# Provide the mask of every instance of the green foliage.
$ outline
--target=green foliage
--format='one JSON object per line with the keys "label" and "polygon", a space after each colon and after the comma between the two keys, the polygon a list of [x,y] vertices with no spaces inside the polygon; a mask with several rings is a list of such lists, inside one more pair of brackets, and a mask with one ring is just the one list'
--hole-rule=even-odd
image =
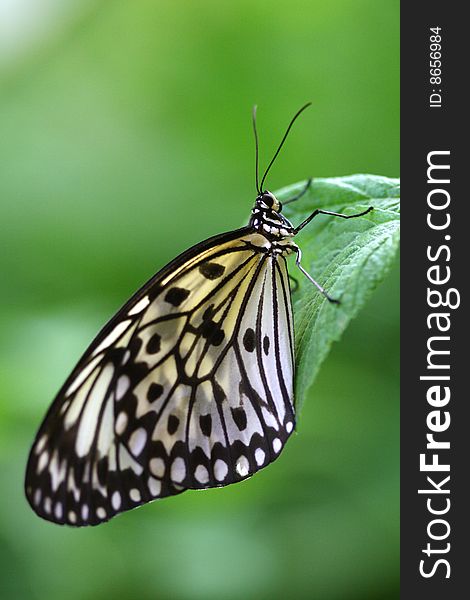
{"label": "green foliage", "polygon": [[[375,209],[364,216],[348,220],[319,214],[299,235],[299,244],[302,250],[302,265],[340,304],[330,303],[303,275],[299,275],[299,287],[294,296],[295,310],[296,358],[296,398],[297,408],[301,407],[303,401],[334,341],[338,340],[350,321],[363,306],[373,290],[387,273],[397,252],[399,240],[399,180],[371,175],[355,175],[341,178],[316,179],[299,201],[286,206],[284,213],[295,224],[299,224],[317,208],[351,215],[362,212],[371,206]],[[297,194],[305,186],[304,182],[280,190],[277,194],[281,201]]]}

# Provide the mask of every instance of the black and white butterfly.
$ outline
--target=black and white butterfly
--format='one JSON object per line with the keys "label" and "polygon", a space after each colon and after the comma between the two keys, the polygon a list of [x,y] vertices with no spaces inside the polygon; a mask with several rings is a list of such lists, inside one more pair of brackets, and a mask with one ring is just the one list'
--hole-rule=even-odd
{"label": "black and white butterfly", "polygon": [[262,190],[265,178],[295,120],[308,104],[295,114],[259,186],[258,181],[258,148],[255,120],[257,198],[247,227],[212,237],[188,250],[163,268],[124,305],[92,342],[58,394],[40,428],[30,453],[25,484],[27,498],[37,515],[53,522],[75,526],[96,525],[141,504],[192,489],[201,489],[226,485],[246,479],[276,459],[295,427],[293,322],[286,256],[296,253],[296,264],[330,301],[334,301],[300,266],[301,252],[291,239],[319,212],[349,218],[364,215],[345,215],[318,210],[296,228],[281,214],[281,204],[271,192]]}

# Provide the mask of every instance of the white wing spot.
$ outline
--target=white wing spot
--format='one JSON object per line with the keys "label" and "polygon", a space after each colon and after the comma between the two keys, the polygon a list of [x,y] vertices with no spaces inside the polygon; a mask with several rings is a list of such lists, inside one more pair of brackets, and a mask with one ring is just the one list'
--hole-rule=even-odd
{"label": "white wing spot", "polygon": [[127,414],[123,411],[121,412],[120,412],[116,420],[115,428],[116,432],[118,435],[122,435],[126,428],[128,420]]}
{"label": "white wing spot", "polygon": [[142,311],[150,304],[150,300],[148,296],[146,296],[137,302],[137,303],[130,311],[129,309],[128,315],[131,316],[137,314]]}
{"label": "white wing spot", "polygon": [[57,502],[55,506],[54,514],[57,520],[58,518],[58,520],[62,519],[63,513],[63,507],[61,503],[59,502]]}
{"label": "white wing spot", "polygon": [[35,452],[35,453],[39,455],[42,451],[47,441],[47,436],[45,433],[40,439],[36,445]]}
{"label": "white wing spot", "polygon": [[130,450],[134,456],[139,456],[145,446],[147,439],[147,431],[143,428],[139,428],[132,433],[129,440],[129,446]]}
{"label": "white wing spot", "polygon": [[38,474],[44,469],[47,464],[49,459],[49,455],[47,451],[44,451],[41,455],[38,462],[37,468],[37,472]]}
{"label": "white wing spot", "polygon": [[34,503],[35,505],[39,505],[41,501],[41,499],[42,493],[40,488],[39,488],[35,491],[34,498]]}
{"label": "white wing spot", "polygon": [[49,471],[51,479],[51,487],[54,492],[58,489],[61,483],[65,479],[66,471],[66,462],[64,459],[60,465],[57,451],[54,451],[52,458],[49,465]]}
{"label": "white wing spot", "polygon": [[45,497],[44,500],[44,511],[49,514],[50,514],[51,510],[51,500],[49,497]]}
{"label": "white wing spot", "polygon": [[80,388],[69,400],[69,406],[67,410],[64,414],[64,418],[63,425],[65,429],[68,429],[79,421],[88,397],[94,384],[97,381],[100,371],[97,366],[96,372],[85,380]]}
{"label": "white wing spot", "polygon": [[279,430],[279,426],[276,418],[273,413],[268,410],[264,407],[262,407],[262,414],[265,422],[268,427],[272,427],[273,428],[277,431]]}
{"label": "white wing spot", "polygon": [[139,490],[140,489],[134,488],[132,490],[131,488],[129,495],[132,501],[137,502],[139,502],[141,499],[141,494]]}
{"label": "white wing spot", "polygon": [[149,466],[152,473],[156,476],[160,478],[164,477],[165,469],[165,464],[162,458],[152,458],[150,461]]}
{"label": "white wing spot", "polygon": [[247,458],[243,455],[238,458],[238,459],[236,463],[236,470],[238,474],[242,477],[244,477],[248,475],[249,471],[249,463]]}
{"label": "white wing spot", "polygon": [[131,355],[131,353],[127,348],[124,353],[123,357],[121,361],[121,365],[125,365],[128,361]]}
{"label": "white wing spot", "polygon": [[60,409],[59,413],[61,416],[65,414],[69,408],[71,404],[72,399],[70,398],[66,401],[65,401]]}
{"label": "white wing spot", "polygon": [[80,491],[75,482],[74,475],[72,470],[70,470],[68,478],[67,486],[68,490],[72,492],[76,503],[78,503],[80,496]]}
{"label": "white wing spot", "polygon": [[127,375],[124,375],[120,376],[117,382],[116,389],[116,400],[120,400],[124,395],[126,393],[130,386],[130,380],[128,376]]}
{"label": "white wing spot", "polygon": [[81,509],[81,514],[83,522],[88,520],[89,513],[89,509],[87,505],[85,504],[84,504]]}
{"label": "white wing spot", "polygon": [[127,328],[131,324],[131,320],[126,320],[117,324],[115,328],[110,332],[98,347],[94,350],[93,354],[98,354],[102,350],[106,348],[115,342]]}
{"label": "white wing spot", "polygon": [[260,448],[258,448],[255,452],[255,459],[258,466],[261,466],[265,461],[265,452]]}
{"label": "white wing spot", "polygon": [[108,454],[110,449],[114,442],[115,433],[114,432],[114,403],[111,396],[108,396],[101,418],[101,424],[98,431],[97,450],[100,455],[104,455]]}
{"label": "white wing spot", "polygon": [[214,475],[218,482],[219,481],[223,481],[227,475],[228,473],[228,467],[225,461],[221,460],[222,459],[218,459],[215,461],[214,468]]}
{"label": "white wing spot", "polygon": [[68,516],[68,520],[73,524],[75,524],[77,520],[77,517],[75,512],[73,511],[69,511]]}
{"label": "white wing spot", "polygon": [[118,511],[121,505],[121,494],[117,491],[115,491],[112,496],[111,501],[112,506],[114,510]]}
{"label": "white wing spot", "polygon": [[105,519],[107,514],[106,511],[103,507],[98,507],[96,511],[97,517],[100,519]]}
{"label": "white wing spot", "polygon": [[291,422],[287,422],[285,426],[286,431],[289,433],[291,433],[293,429],[293,423]]}
{"label": "white wing spot", "polygon": [[184,460],[180,457],[177,457],[173,462],[171,468],[171,480],[175,482],[179,483],[183,481],[186,475],[186,468]]}
{"label": "white wing spot", "polygon": [[209,480],[209,474],[207,468],[203,465],[199,464],[195,470],[195,476],[196,480],[203,484],[207,483]]}
{"label": "white wing spot", "polygon": [[103,402],[107,397],[108,389],[114,374],[114,366],[109,362],[102,370],[95,383],[92,391],[83,411],[78,429],[75,445],[76,452],[79,457],[84,457],[90,450],[94,440],[98,421]]}
{"label": "white wing spot", "polygon": [[152,496],[158,496],[161,492],[161,481],[156,479],[152,477],[149,477],[148,482],[148,487],[150,492]]}
{"label": "white wing spot", "polygon": [[272,443],[273,449],[276,453],[279,453],[282,447],[282,443],[280,439],[279,438],[275,438]]}

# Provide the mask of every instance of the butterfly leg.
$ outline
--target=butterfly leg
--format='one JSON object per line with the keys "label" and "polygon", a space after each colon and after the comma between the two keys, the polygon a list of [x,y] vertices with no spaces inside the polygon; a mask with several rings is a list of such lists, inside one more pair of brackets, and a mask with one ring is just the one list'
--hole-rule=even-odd
{"label": "butterfly leg", "polygon": [[307,278],[310,282],[314,284],[317,288],[325,297],[328,301],[339,305],[340,301],[331,297],[321,285],[313,279],[309,273],[302,267],[301,262],[302,255],[301,250],[295,243],[290,246],[296,253],[296,265],[300,270]]}
{"label": "butterfly leg", "polygon": [[304,187],[297,195],[282,202],[283,205],[285,205],[295,201],[299,199],[308,191],[311,186],[312,182],[312,178],[309,178],[305,186]]}
{"label": "butterfly leg", "polygon": [[294,229],[294,236],[309,223],[313,218],[319,214],[322,214],[339,217],[346,219],[355,218],[363,216],[373,210],[373,207],[370,207],[363,212],[351,215],[347,215],[340,213],[318,209],[317,209],[306,219],[299,225]]}

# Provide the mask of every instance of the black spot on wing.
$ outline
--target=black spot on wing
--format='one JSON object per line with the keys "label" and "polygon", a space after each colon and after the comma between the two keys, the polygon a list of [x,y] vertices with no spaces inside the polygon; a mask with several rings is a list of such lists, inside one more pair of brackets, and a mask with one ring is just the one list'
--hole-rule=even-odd
{"label": "black spot on wing", "polygon": [[248,352],[253,352],[255,349],[255,333],[253,329],[251,328],[247,328],[243,337],[243,344],[245,348]]}
{"label": "black spot on wing", "polygon": [[225,335],[224,331],[221,329],[219,324],[212,320],[206,318],[200,326],[199,329],[200,334],[210,342],[213,346],[219,346],[223,342]]}
{"label": "black spot on wing", "polygon": [[173,435],[177,430],[179,426],[180,421],[179,418],[174,415],[170,415],[168,418],[167,426],[167,430],[170,435]]}
{"label": "black spot on wing", "polygon": [[236,407],[231,409],[232,416],[235,423],[240,431],[246,430],[247,424],[247,418],[245,410],[241,407]]}
{"label": "black spot on wing", "polygon": [[159,334],[158,333],[154,333],[148,342],[146,346],[146,351],[150,354],[154,354],[159,352],[161,347],[161,338]]}
{"label": "black spot on wing", "polygon": [[269,337],[266,335],[265,334],[263,341],[263,349],[266,356],[269,355],[270,343]]}
{"label": "black spot on wing", "polygon": [[203,321],[211,319],[214,314],[214,304],[210,304],[206,310],[204,312],[202,318]]}
{"label": "black spot on wing", "polygon": [[163,386],[160,384],[153,382],[149,387],[147,391],[147,398],[149,402],[152,402],[159,398],[163,392]]}
{"label": "black spot on wing", "polygon": [[131,355],[131,360],[135,359],[135,358],[139,353],[142,345],[142,341],[138,336],[134,336],[131,340],[131,341],[128,347],[129,350]]}
{"label": "black spot on wing", "polygon": [[202,264],[199,268],[200,273],[207,279],[212,280],[219,278],[222,276],[225,270],[225,266],[215,262],[207,262]]}
{"label": "black spot on wing", "polygon": [[190,291],[186,289],[177,287],[173,287],[165,294],[164,300],[168,303],[176,307],[180,305],[189,295]]}
{"label": "black spot on wing", "polygon": [[199,422],[202,433],[207,437],[210,437],[212,428],[212,418],[210,414],[206,414],[208,415],[201,415],[199,419]]}

